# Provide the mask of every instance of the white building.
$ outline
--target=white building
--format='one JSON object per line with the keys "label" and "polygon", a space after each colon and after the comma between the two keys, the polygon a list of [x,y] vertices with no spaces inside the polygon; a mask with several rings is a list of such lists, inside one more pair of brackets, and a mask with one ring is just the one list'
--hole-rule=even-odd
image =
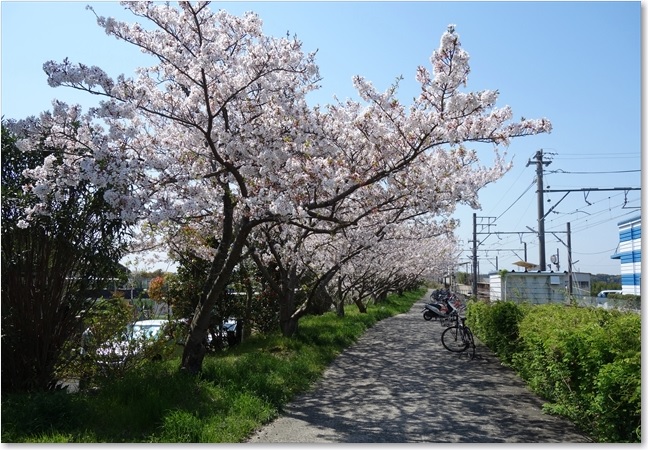
{"label": "white building", "polygon": [[626,294],[641,295],[641,216],[637,216],[618,223],[619,233],[619,244],[617,252],[610,257],[613,259],[619,259],[621,263],[621,275],[622,293]]}
{"label": "white building", "polygon": [[[512,272],[490,274],[490,301],[507,301],[536,304],[553,303],[569,303],[568,289],[569,277],[567,272],[554,273],[548,272],[510,271]],[[591,273],[572,273],[572,291],[575,296],[589,296],[590,290]]]}

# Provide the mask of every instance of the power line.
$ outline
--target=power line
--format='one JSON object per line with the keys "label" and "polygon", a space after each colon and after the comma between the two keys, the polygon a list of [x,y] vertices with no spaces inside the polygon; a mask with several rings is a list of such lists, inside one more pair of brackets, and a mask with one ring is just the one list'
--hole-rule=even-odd
{"label": "power line", "polygon": [[[578,209],[570,212],[566,212],[554,211],[555,214],[562,216],[547,220],[547,225],[553,229],[562,229],[566,225],[567,221],[562,221],[563,216],[570,215],[569,222],[578,226],[572,231],[582,231],[616,219],[618,219],[630,214],[634,214],[634,211],[626,212],[620,214],[616,214],[612,217],[607,217],[598,222],[591,221],[598,216],[605,214],[624,206],[625,202],[619,203],[604,207],[595,211],[590,209],[609,200],[622,195],[623,194],[616,194],[593,202],[582,209]],[[513,235],[518,235],[527,234],[526,232],[516,233],[513,232],[509,233],[503,233],[497,234],[499,239],[497,243],[498,247],[505,246],[510,246],[514,241]],[[573,218],[573,215],[579,213],[587,214],[587,216]],[[528,240],[527,244],[534,244],[534,238]],[[499,236],[506,236],[503,238]]]}
{"label": "power line", "polygon": [[[583,156],[585,155],[586,157],[593,156],[609,156],[611,152],[597,153],[598,152],[593,153],[589,153],[589,152],[585,154],[579,153],[566,153],[560,152],[562,153],[555,153],[558,157],[563,156]],[[621,153],[614,153],[614,155],[628,155],[637,156],[637,152],[625,152]]]}
{"label": "power line", "polygon": [[614,252],[616,249],[616,247],[607,250],[599,252],[590,253],[582,252],[574,252],[575,254],[580,255],[591,255],[608,254]]}
{"label": "power line", "polygon": [[598,222],[590,224],[586,224],[577,230],[575,231],[583,231],[609,222],[611,219],[618,220],[626,216],[637,214],[633,211],[631,211],[623,214],[618,215],[615,217],[603,219]]}
{"label": "power line", "polygon": [[516,200],[504,211],[494,220],[496,220],[500,218],[516,204],[529,190],[532,186],[533,187],[536,182],[535,183],[535,179]]}
{"label": "power line", "polygon": [[516,184],[523,175],[527,175],[523,168],[523,171],[521,172],[520,173],[516,179],[510,186],[505,193],[504,193],[493,207],[492,209],[494,209],[505,199],[508,194],[516,185]]}
{"label": "power line", "polygon": [[[607,206],[603,209],[595,211],[586,211],[586,210],[605,201],[609,201],[615,197],[622,195],[617,193],[617,195],[608,197],[594,202],[584,206],[582,210],[580,208],[569,213],[555,211],[556,214],[569,215],[580,213],[588,214],[586,217],[576,218],[569,218],[570,223],[575,223],[581,221],[588,221],[597,216],[603,214],[610,212],[614,209],[621,208],[628,203],[626,201]],[[565,224],[567,222],[555,222],[559,219],[552,219],[554,220],[549,220],[550,224],[555,227]],[[622,214],[619,217],[634,213],[634,211],[630,211]],[[610,219],[607,219],[603,222],[606,222]],[[580,229],[574,231],[582,231]]]}
{"label": "power line", "polygon": [[595,159],[631,159],[639,157],[640,155],[635,153],[633,154],[628,153],[626,154],[598,154],[595,156],[592,154],[587,154],[570,156],[566,157],[561,155],[560,156],[556,155],[553,159],[560,160],[580,160],[584,159],[588,160]]}
{"label": "power line", "polygon": [[634,173],[641,172],[641,170],[631,170],[609,171],[597,171],[581,172],[567,171],[560,169],[552,171],[545,171],[546,174],[605,174],[628,173]]}
{"label": "power line", "polygon": [[[595,187],[587,188],[557,189],[545,189],[543,185],[543,174],[612,174],[641,172],[641,170],[599,171],[582,171],[572,172],[559,169],[552,171],[544,170],[544,166],[553,162],[542,157],[554,154],[547,153],[543,155],[542,149],[535,153],[535,158],[528,161],[526,168],[533,163],[536,167],[536,176],[532,183],[501,213],[493,220],[497,221],[510,211],[531,188],[534,184],[538,185],[537,193],[538,197],[538,232],[532,229],[528,241],[523,241],[523,235],[527,236],[527,232],[513,232],[477,233],[476,214],[473,214],[473,248],[472,253],[473,273],[477,272],[477,244],[485,244],[486,238],[479,242],[477,240],[477,234],[495,235],[498,237],[497,248],[483,248],[479,250],[485,252],[494,251],[498,252],[505,247],[510,247],[514,241],[512,238],[502,239],[501,234],[518,235],[520,242],[525,244],[525,258],[528,247],[538,247],[540,267],[544,271],[545,261],[545,234],[551,234],[571,250],[571,244],[566,244],[555,235],[564,231],[545,231],[545,219],[547,215],[553,212],[562,216],[576,214],[582,212],[587,217],[577,217],[575,221],[579,222],[580,226],[572,232],[571,225],[573,221],[566,221],[568,237],[575,231],[579,232],[590,229],[605,223],[609,224],[611,220],[619,219],[630,214],[636,214],[636,207],[626,206],[630,203],[634,205],[635,199],[627,199],[630,191],[641,191],[641,188],[631,187],[601,188]],[[587,205],[569,213],[561,213],[553,210],[572,192],[584,192],[584,201]],[[543,193],[556,193],[561,192],[566,194],[544,215]],[[624,191],[592,202],[588,201],[588,196],[592,193],[606,191]],[[594,212],[592,207],[606,201],[608,202],[607,207]],[[552,220],[547,220],[548,224],[553,226],[566,225]],[[593,253],[578,253],[585,255],[596,255],[608,253],[612,250]],[[616,214],[618,208],[631,209],[634,211]],[[623,196],[623,200],[612,203],[614,198]],[[612,157],[619,157],[618,153]],[[524,214],[519,218],[523,219]]]}

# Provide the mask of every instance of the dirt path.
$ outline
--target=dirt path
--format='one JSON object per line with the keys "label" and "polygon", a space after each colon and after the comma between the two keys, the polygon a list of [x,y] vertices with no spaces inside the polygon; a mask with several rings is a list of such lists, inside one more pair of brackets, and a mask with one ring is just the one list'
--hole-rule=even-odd
{"label": "dirt path", "polygon": [[346,350],[331,364],[313,390],[295,399],[278,419],[259,430],[249,439],[249,443],[407,443],[422,442],[445,443],[553,443],[592,442],[589,438],[578,432],[569,421],[543,413],[541,408],[543,401],[529,391],[513,371],[501,365],[498,359],[485,347],[477,343],[477,359],[470,359],[468,355],[450,353],[441,346],[440,338],[443,328],[436,322],[424,322],[421,312],[427,294],[409,312],[381,321],[366,332],[356,344]]}

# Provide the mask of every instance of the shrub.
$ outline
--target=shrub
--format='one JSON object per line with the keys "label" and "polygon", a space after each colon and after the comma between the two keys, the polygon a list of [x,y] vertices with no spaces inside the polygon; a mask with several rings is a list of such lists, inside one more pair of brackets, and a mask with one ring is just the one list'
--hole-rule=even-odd
{"label": "shrub", "polygon": [[547,400],[546,411],[567,417],[601,442],[640,442],[641,401],[641,317],[637,314],[597,308],[583,308],[554,304],[534,306],[499,302],[492,304],[470,303],[468,313],[477,337],[514,368],[532,390]]}
{"label": "shrub", "polygon": [[469,305],[467,315],[467,319],[469,324],[482,341],[501,358],[504,363],[511,364],[512,355],[519,349],[519,334],[518,325],[524,313],[524,306],[511,302],[497,302],[490,304],[483,302],[474,302]]}

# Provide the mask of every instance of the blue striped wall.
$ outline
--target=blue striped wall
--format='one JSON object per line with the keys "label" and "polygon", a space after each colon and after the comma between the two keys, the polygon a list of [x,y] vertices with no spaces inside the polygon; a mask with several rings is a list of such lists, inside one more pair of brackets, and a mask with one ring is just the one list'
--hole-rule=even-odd
{"label": "blue striped wall", "polygon": [[619,245],[617,253],[611,256],[611,258],[620,260],[621,266],[621,276],[622,290],[624,294],[631,294],[640,295],[641,281],[641,217],[637,216],[618,223],[619,231]]}

